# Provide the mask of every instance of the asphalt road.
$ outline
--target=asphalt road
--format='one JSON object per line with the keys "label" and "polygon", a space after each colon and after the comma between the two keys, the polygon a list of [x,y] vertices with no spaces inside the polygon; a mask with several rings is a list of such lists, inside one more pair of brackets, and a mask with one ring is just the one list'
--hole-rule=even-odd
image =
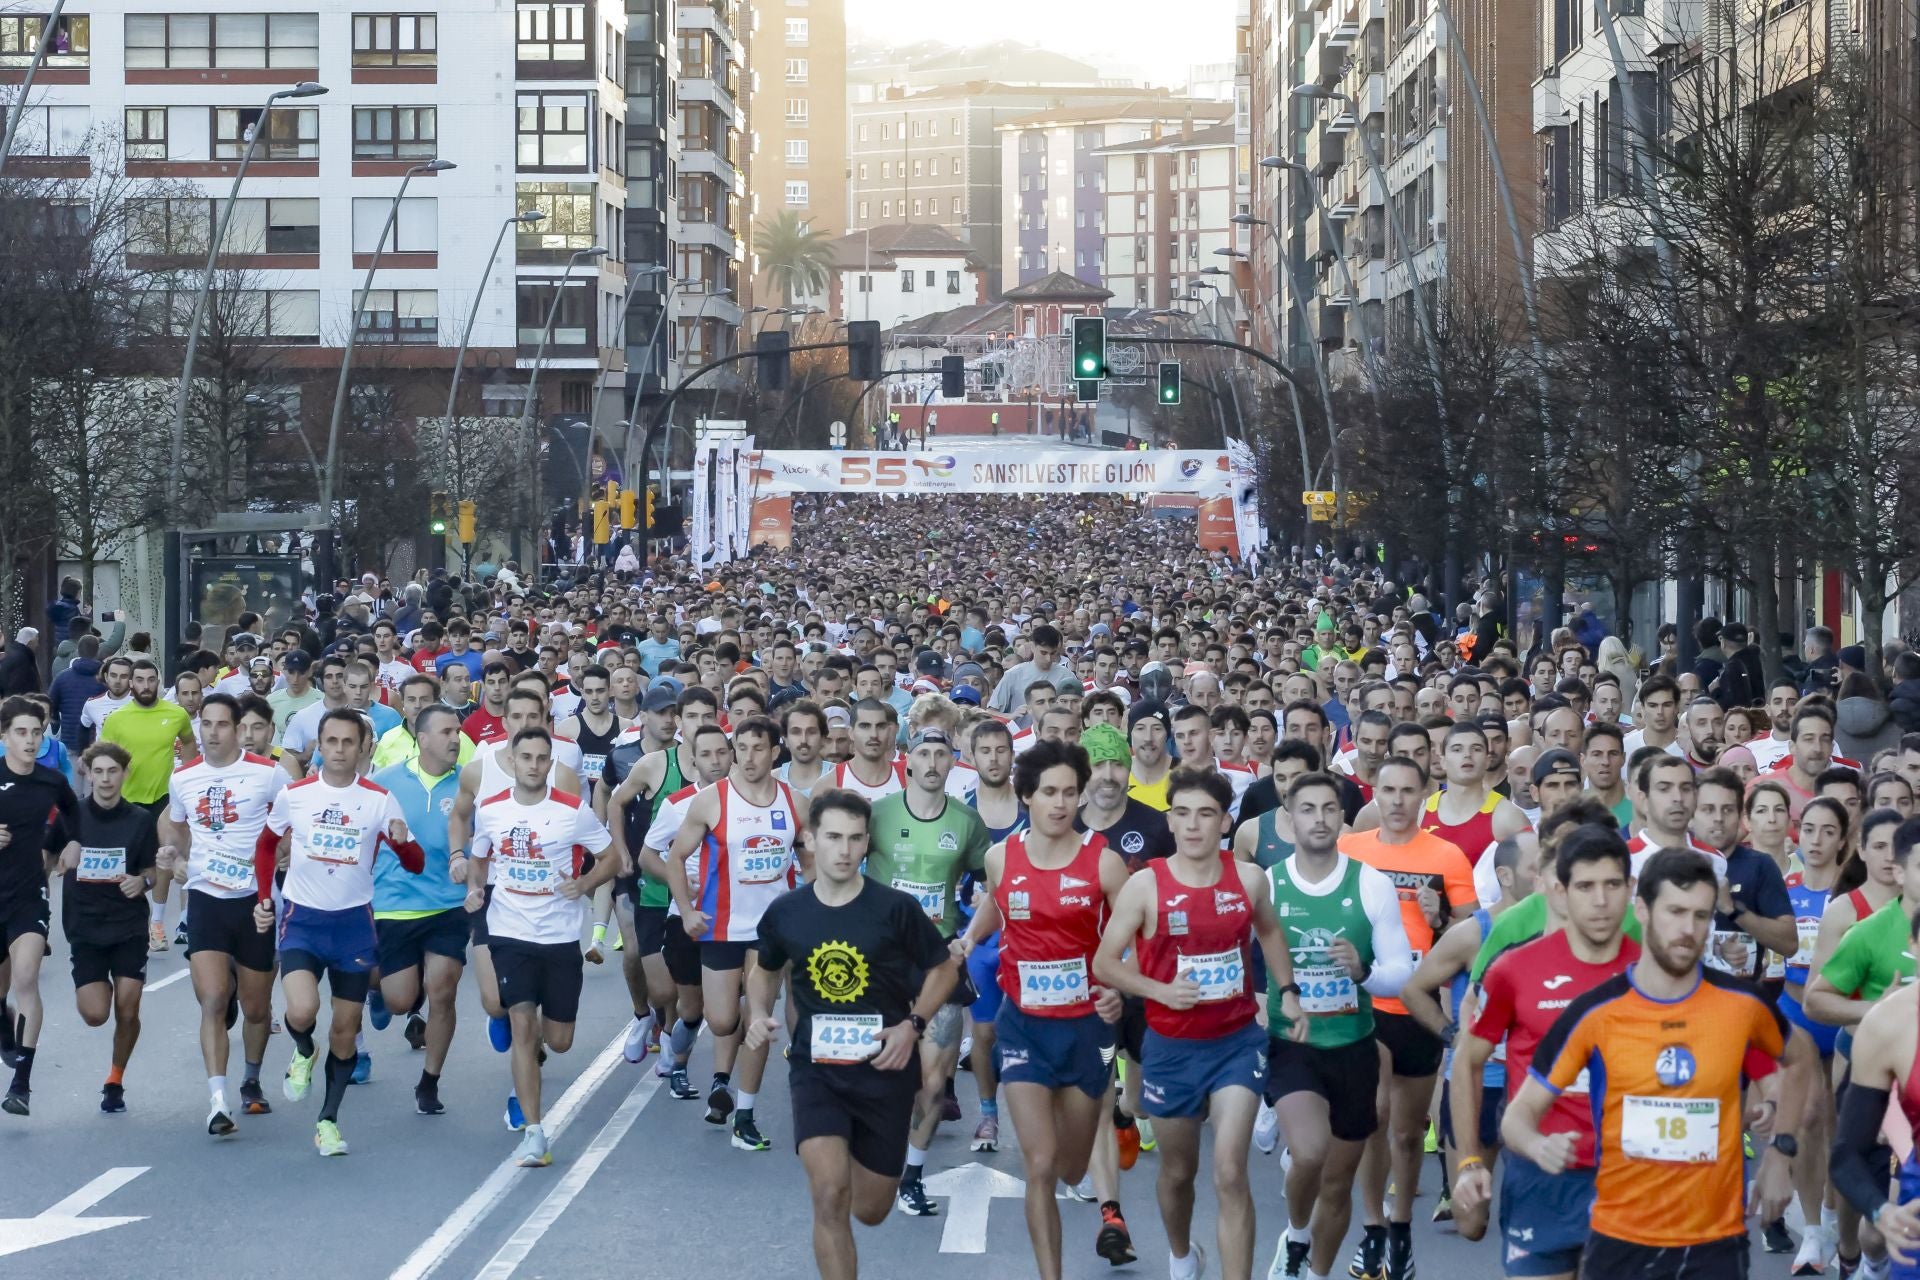
{"label": "asphalt road", "polygon": [[[340,1119],[353,1154],[325,1161],[310,1146],[320,1087],[301,1105],[284,1102],[278,1088],[290,1050],[285,1035],[271,1040],[265,1070],[275,1114],[242,1120],[237,1136],[219,1141],[205,1134],[206,1091],[196,1040],[197,1015],[181,949],[153,958],[141,1041],[127,1076],[127,1113],[108,1117],[97,1110],[109,1052],[108,1028],[87,1029],[74,1011],[64,945],[42,974],[49,1015],[36,1065],[32,1117],[0,1116],[0,1275],[45,1279],[156,1275],[422,1280],[428,1277],[804,1277],[812,1274],[808,1199],[791,1140],[781,1062],[771,1064],[758,1111],[773,1151],[743,1154],[703,1120],[704,1104],[672,1100],[653,1067],[625,1064],[618,1047],[628,1014],[616,966],[590,967],[575,1049],[550,1058],[545,1075],[556,1162],[548,1169],[516,1170],[502,1118],[508,1062],[489,1048],[476,996],[463,984],[460,1031],[442,1081],[443,1116],[417,1117],[411,1103],[422,1057],[406,1048],[399,1021],[369,1038],[374,1078],[349,1092]],[[1004,1119],[1005,1149],[985,1157],[966,1150],[976,1112],[969,1079],[961,1077],[966,1122],[944,1127],[934,1146],[928,1174],[986,1164],[943,1180],[971,1188],[959,1216],[977,1213],[985,1190],[1013,1195],[987,1201],[984,1252],[956,1252],[970,1234],[947,1198],[932,1220],[898,1216],[858,1235],[865,1276],[991,1280],[1034,1274],[1018,1197],[1019,1157]],[[1468,1280],[1499,1274],[1494,1242],[1470,1245],[1427,1223],[1431,1196],[1416,1211],[1416,1254],[1421,1277]],[[1154,1158],[1147,1154],[1123,1179],[1123,1196],[1140,1261],[1118,1274],[1164,1277],[1167,1257],[1153,1202]],[[1117,1274],[1091,1250],[1098,1219],[1094,1205],[1062,1202],[1069,1278]],[[1283,1222],[1280,1159],[1255,1155],[1253,1173],[1260,1234],[1259,1276]],[[1788,1259],[1756,1254],[1756,1277],[1786,1277]],[[1201,1190],[1195,1234],[1205,1242],[1213,1229],[1209,1194]],[[704,1084],[710,1070],[706,1041],[694,1053],[695,1080]]]}

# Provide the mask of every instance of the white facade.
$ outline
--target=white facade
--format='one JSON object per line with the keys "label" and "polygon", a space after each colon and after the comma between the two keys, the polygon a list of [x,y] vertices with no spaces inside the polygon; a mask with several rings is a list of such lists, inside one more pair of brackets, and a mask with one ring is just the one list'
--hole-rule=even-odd
{"label": "white facade", "polygon": [[981,301],[982,279],[976,265],[964,255],[910,255],[897,252],[874,264],[870,273],[863,266],[839,269],[842,308],[847,319],[874,319],[886,329],[927,316]]}

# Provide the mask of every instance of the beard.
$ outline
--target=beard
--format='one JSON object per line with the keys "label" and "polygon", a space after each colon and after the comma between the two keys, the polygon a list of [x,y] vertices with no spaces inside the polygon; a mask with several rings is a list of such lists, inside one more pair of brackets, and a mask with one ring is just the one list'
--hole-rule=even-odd
{"label": "beard", "polygon": [[132,696],[134,701],[142,707],[150,707],[158,701],[159,694],[156,690],[148,693],[133,692]]}
{"label": "beard", "polygon": [[1691,934],[1670,941],[1655,938],[1649,930],[1643,938],[1643,950],[1658,966],[1664,972],[1674,978],[1684,977],[1698,966],[1702,952]]}

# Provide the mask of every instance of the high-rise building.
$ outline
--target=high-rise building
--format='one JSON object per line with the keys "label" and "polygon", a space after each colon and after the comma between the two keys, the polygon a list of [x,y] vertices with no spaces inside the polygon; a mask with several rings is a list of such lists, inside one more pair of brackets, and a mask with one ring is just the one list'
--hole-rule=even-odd
{"label": "high-rise building", "polygon": [[750,11],[738,0],[681,0],[677,7],[675,92],[679,147],[673,220],[676,348],[683,365],[691,367],[731,353],[741,316],[749,171],[746,135]]}
{"label": "high-rise building", "polygon": [[[751,207],[747,235],[781,214],[794,214],[812,230],[838,236],[847,230],[847,134],[845,117],[847,52],[844,0],[752,0],[758,49],[752,105]],[[772,308],[786,301],[776,292],[763,292],[767,268],[761,245],[753,245],[755,301]]]}
{"label": "high-rise building", "polygon": [[[629,262],[666,267],[641,279],[631,295],[624,334],[626,381],[622,396],[629,407],[661,393],[671,371],[675,334],[669,324],[676,297],[671,219],[671,181],[678,167],[678,137],[673,118],[676,43],[672,30],[676,12],[669,0],[625,0],[628,16],[626,43],[626,245]],[[603,413],[600,426],[606,426],[609,415]]]}
{"label": "high-rise building", "polygon": [[1216,250],[1231,248],[1237,236],[1232,217],[1240,210],[1239,153],[1230,119],[1159,134],[1140,140],[1109,145],[1093,153],[1102,170],[1104,239],[1102,279],[1116,308],[1169,308],[1198,296],[1206,300],[1199,314],[1204,325],[1218,325],[1224,336],[1237,331],[1236,292],[1214,273],[1226,271]]}

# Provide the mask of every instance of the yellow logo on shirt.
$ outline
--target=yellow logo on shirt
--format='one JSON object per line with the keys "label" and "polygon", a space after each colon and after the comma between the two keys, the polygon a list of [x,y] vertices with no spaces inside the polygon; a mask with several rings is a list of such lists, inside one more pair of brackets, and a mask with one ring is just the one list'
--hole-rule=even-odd
{"label": "yellow logo on shirt", "polygon": [[827,1001],[845,1003],[856,1001],[868,988],[869,966],[863,954],[850,943],[830,939],[816,947],[807,960],[808,976],[817,992]]}

